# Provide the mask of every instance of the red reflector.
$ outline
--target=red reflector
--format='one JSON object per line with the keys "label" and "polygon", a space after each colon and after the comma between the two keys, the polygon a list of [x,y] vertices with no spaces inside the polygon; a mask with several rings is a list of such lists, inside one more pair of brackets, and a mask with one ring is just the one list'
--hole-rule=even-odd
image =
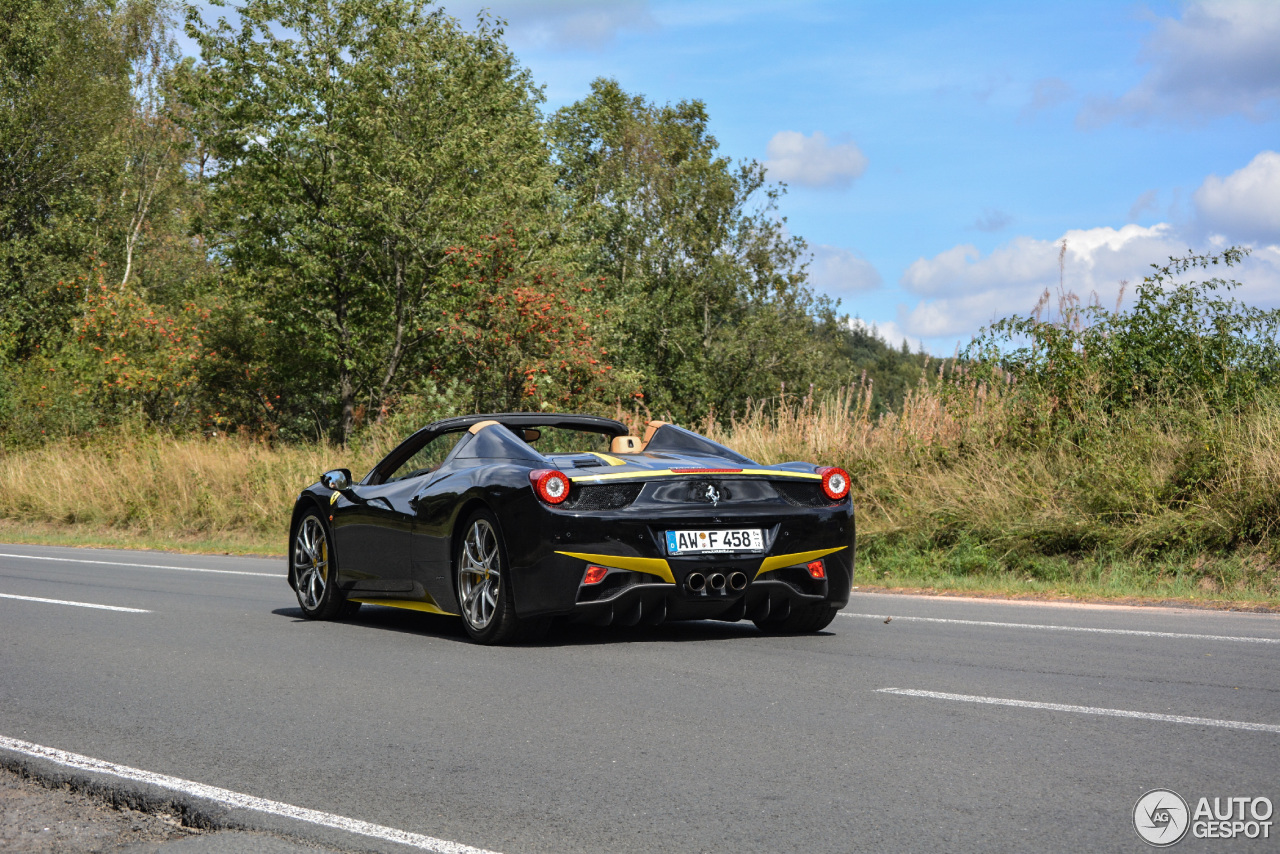
{"label": "red reflector", "polygon": [[816,580],[820,580],[825,579],[825,568],[822,560],[816,560],[807,564],[807,569],[812,578]]}
{"label": "red reflector", "polygon": [[743,470],[740,468],[672,468],[671,471],[678,474],[706,473],[739,473]]}
{"label": "red reflector", "polygon": [[590,565],[586,571],[583,582],[584,585],[594,585],[600,583],[605,577],[608,571],[605,567]]}

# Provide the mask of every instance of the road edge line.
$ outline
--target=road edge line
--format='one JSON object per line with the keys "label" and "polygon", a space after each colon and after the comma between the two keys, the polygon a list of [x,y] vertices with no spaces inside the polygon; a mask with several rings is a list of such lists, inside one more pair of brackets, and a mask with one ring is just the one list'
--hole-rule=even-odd
{"label": "road edge line", "polygon": [[1257,732],[1280,733],[1280,725],[1157,713],[1108,708],[1031,701],[892,687],[875,689],[877,693],[910,697],[1021,708],[1153,721],[1167,723],[1196,725]]}
{"label": "road edge line", "polygon": [[1146,630],[1037,624],[916,616],[871,614],[856,612],[838,611],[838,617],[876,619],[884,621],[917,622],[987,627],[1057,631],[1136,636],[1166,639],[1186,639],[1265,644],[1280,644],[1280,638],[1273,638],[1254,636],[1236,636],[1167,632]]}

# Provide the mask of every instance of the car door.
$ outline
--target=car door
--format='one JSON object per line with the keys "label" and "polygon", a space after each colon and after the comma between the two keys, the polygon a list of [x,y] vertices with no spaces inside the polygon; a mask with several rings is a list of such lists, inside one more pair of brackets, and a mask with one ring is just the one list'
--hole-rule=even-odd
{"label": "car door", "polygon": [[438,603],[450,603],[445,607],[451,609],[454,596],[450,573],[452,558],[452,524],[455,509],[461,497],[459,493],[471,483],[465,471],[460,471],[456,462],[450,461],[426,478],[412,499],[415,513],[411,551],[415,577]]}
{"label": "car door", "polygon": [[427,438],[424,444],[385,474],[376,473],[374,478],[377,482],[357,485],[343,492],[334,505],[333,529],[339,561],[339,584],[343,589],[356,593],[412,593],[415,589],[412,562],[412,538],[415,515],[414,498],[458,441],[459,433],[446,433]]}

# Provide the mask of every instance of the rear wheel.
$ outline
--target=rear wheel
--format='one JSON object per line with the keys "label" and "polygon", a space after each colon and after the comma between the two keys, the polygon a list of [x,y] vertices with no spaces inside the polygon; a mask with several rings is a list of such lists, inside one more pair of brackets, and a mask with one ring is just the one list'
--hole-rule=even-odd
{"label": "rear wheel", "polygon": [[811,605],[792,605],[787,616],[781,619],[752,621],[763,633],[774,635],[789,635],[815,633],[827,627],[833,620],[840,608],[820,603]]}
{"label": "rear wheel", "polygon": [[545,633],[550,621],[545,619],[521,619],[516,614],[506,551],[495,516],[483,510],[472,515],[464,527],[464,533],[455,550],[455,587],[459,608],[468,634],[474,641],[485,644],[499,644],[538,639]]}
{"label": "rear wheel", "polygon": [[328,529],[317,510],[309,510],[303,516],[294,532],[292,546],[290,550],[296,595],[304,616],[308,619],[328,620],[340,616],[346,604],[336,585],[336,561],[330,542]]}

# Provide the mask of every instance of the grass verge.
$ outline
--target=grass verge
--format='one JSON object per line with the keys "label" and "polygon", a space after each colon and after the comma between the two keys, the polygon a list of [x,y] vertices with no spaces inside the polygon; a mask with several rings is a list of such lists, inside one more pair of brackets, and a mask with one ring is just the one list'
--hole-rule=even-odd
{"label": "grass verge", "polygon": [[1234,556],[1215,560],[1204,556],[1139,560],[1112,555],[1048,559],[1016,570],[969,544],[950,549],[879,548],[860,555],[854,581],[860,590],[968,595],[1043,600],[1059,599],[1120,604],[1175,604],[1205,608],[1280,612],[1280,591],[1274,586],[1274,575],[1266,572],[1266,558]]}
{"label": "grass verge", "polygon": [[0,520],[0,543],[97,548],[145,550],[189,554],[213,554],[247,556],[284,556],[286,551],[283,532],[278,536],[266,537],[249,534],[238,535],[227,533],[217,536],[167,536],[151,533],[76,525]]}

